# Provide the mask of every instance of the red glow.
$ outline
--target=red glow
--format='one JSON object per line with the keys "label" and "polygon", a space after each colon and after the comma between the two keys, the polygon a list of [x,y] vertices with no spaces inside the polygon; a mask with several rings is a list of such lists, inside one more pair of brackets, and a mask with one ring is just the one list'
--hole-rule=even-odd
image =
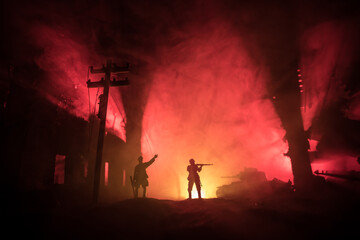
{"label": "red glow", "polygon": [[245,167],[254,167],[266,172],[268,179],[276,177],[287,181],[292,178],[290,160],[282,154],[287,151],[287,144],[283,140],[285,132],[282,128],[278,117],[270,100],[262,98],[265,94],[266,72],[256,75],[263,66],[254,65],[239,37],[235,35],[229,26],[218,24],[190,30],[192,37],[173,47],[164,49],[161,57],[163,65],[160,65],[154,75],[154,82],[151,89],[143,120],[142,152],[147,159],[151,158],[156,152],[160,155],[152,168],[148,170],[150,178],[149,195],[160,198],[187,198],[187,176],[186,167],[190,158],[194,158],[197,163],[213,163],[214,166],[204,167],[200,175],[203,193],[207,197],[216,197],[215,193],[218,186],[229,183],[229,179],[220,178],[224,176],[231,176],[238,173]]}
{"label": "red glow", "polygon": [[[305,106],[302,112],[305,129],[310,127],[314,117],[325,108],[339,100],[345,93],[343,88],[337,87],[336,82],[346,79],[348,72],[348,66],[358,57],[354,54],[358,51],[358,45],[352,29],[345,24],[335,21],[330,21],[319,24],[309,29],[304,33],[302,45],[302,72],[307,84],[306,93],[302,95]],[[346,154],[336,154],[328,152],[317,157],[312,164],[312,169],[322,171],[342,171],[359,170],[359,167],[354,156],[349,156]],[[349,107],[344,111],[347,117],[356,120],[360,120],[360,114],[355,114],[360,111],[360,105],[353,105],[353,108]],[[359,94],[355,94],[350,102],[350,106],[356,102],[360,102]],[[315,151],[314,144],[310,140],[310,145],[313,151]]]}
{"label": "red glow", "polygon": [[109,162],[105,162],[104,167],[104,185],[107,186],[108,186],[108,180],[109,166]]}
{"label": "red glow", "polygon": [[352,156],[348,156],[336,154],[327,154],[329,155],[325,155],[318,159],[313,163],[312,162],[312,167],[314,171],[318,170],[320,171],[339,172],[356,171],[360,171],[360,166],[357,162],[357,158]]}
{"label": "red glow", "polygon": [[[242,41],[239,32],[226,23],[215,20],[199,27],[190,24],[179,31],[170,31],[169,36],[174,42],[157,47],[155,60],[150,58],[153,80],[144,114],[142,125],[142,152],[145,158],[149,159],[157,152],[159,157],[153,167],[148,169],[150,185],[148,191],[149,196],[161,198],[185,198],[187,193],[186,167],[190,157],[201,163],[214,163],[212,167],[204,167],[200,175],[203,185],[203,196],[215,197],[216,187],[230,182],[220,177],[237,174],[245,167],[255,167],[267,174],[268,179],[277,178],[286,181],[292,178],[290,160],[282,154],[288,151],[287,143],[283,141],[285,132],[269,98],[266,90],[268,66],[264,65],[260,59],[255,60]],[[99,55],[92,45],[76,38],[76,34],[72,33],[60,27],[50,27],[45,24],[37,24],[30,29],[29,36],[35,40],[35,45],[44,51],[34,60],[47,76],[38,85],[38,90],[54,104],[81,118],[88,119],[89,114],[97,112],[97,97],[102,93],[94,88],[88,91],[86,85],[88,66],[100,67],[107,60]],[[346,67],[354,58],[352,44],[344,44],[344,39],[350,39],[344,26],[335,22],[327,22],[308,29],[300,39],[302,44],[301,55],[301,69],[297,68],[298,83],[306,82],[306,94],[300,94],[303,98],[303,115],[305,130],[309,128],[314,116],[324,104],[326,94],[332,79],[341,79],[346,73]],[[107,128],[126,141],[124,123],[126,118],[119,90],[110,89],[110,94],[107,119]],[[347,114],[352,119],[360,119],[360,95],[354,97]],[[339,94],[328,94],[326,101],[334,101]],[[109,165],[105,162],[105,183],[107,186]],[[58,181],[63,183],[63,177],[55,171]],[[93,82],[102,76],[89,75]],[[60,95],[68,97],[71,101],[64,102]],[[125,170],[122,178],[125,185]],[[301,88],[300,93],[305,93]]]}
{"label": "red glow", "polygon": [[[306,79],[307,84],[306,104],[306,112],[303,112],[303,116],[305,129],[310,127],[313,117],[321,110],[320,108],[331,104],[339,98],[343,93],[343,89],[334,87],[334,83],[345,77],[348,73],[348,67],[355,58],[356,49],[358,45],[355,39],[352,35],[351,29],[346,26],[335,21],[330,22],[325,22],[308,29],[304,34],[302,40],[302,68],[303,78]],[[347,112],[354,112],[358,108],[354,108]],[[334,75],[334,69],[336,69],[336,75]]]}
{"label": "red glow", "polygon": [[316,149],[318,142],[317,140],[309,140],[309,143],[310,147],[309,151],[316,151]]}
{"label": "red glow", "polygon": [[[88,72],[87,71],[89,66],[100,67],[107,60],[95,54],[95,49],[89,49],[79,41],[76,41],[71,33],[64,29],[51,28],[45,25],[35,25],[30,33],[38,46],[44,49],[43,54],[37,57],[35,60],[39,67],[45,71],[47,75],[46,80],[39,84],[39,91],[52,102],[62,108],[66,109],[72,114],[87,120],[90,113],[97,113],[98,110],[97,97],[103,92],[96,89],[88,89],[86,85]],[[121,98],[119,91],[110,89],[109,101],[107,115],[107,128],[126,141],[125,131],[123,122],[125,115]],[[90,75],[91,80],[96,81],[101,79],[101,75]],[[60,96],[66,96],[67,102],[64,102]]]}
{"label": "red glow", "polygon": [[126,182],[126,171],[124,168],[123,173],[122,186],[125,186]]}

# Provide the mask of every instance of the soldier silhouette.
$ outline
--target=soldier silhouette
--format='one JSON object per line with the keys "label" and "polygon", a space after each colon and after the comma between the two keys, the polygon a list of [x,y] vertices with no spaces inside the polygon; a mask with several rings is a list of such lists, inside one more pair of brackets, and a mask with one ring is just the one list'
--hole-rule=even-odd
{"label": "soldier silhouette", "polygon": [[191,194],[194,183],[195,183],[198,194],[199,199],[201,199],[201,185],[200,178],[198,172],[200,172],[202,169],[202,165],[199,166],[195,164],[194,158],[189,160],[190,164],[189,166],[188,164],[187,170],[189,173],[187,180],[188,178],[188,187],[189,199],[192,199],[192,194]]}
{"label": "soldier silhouette", "polygon": [[143,163],[143,158],[141,155],[138,159],[139,163],[135,168],[134,173],[134,183],[133,181],[134,195],[136,199],[138,196],[138,190],[141,185],[143,189],[143,198],[147,197],[146,196],[146,188],[149,184],[148,179],[147,181],[148,176],[146,172],[146,168],[150,166],[155,160],[158,156],[159,155],[154,155],[154,156],[150,161]]}

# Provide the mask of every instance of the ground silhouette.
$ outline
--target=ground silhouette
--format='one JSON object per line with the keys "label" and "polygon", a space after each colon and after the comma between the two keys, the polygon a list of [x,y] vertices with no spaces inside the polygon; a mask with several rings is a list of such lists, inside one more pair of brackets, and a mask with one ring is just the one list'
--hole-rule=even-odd
{"label": "ground silhouette", "polygon": [[294,193],[276,194],[259,198],[219,199],[198,199],[177,201],[148,198],[128,199],[110,203],[100,203],[94,206],[83,204],[62,204],[55,199],[51,201],[51,194],[37,194],[27,198],[26,202],[21,201],[10,204],[7,208],[6,222],[4,235],[7,231],[14,237],[21,236],[29,238],[44,239],[323,239],[327,237],[350,238],[357,231],[360,209],[359,204],[360,196],[357,191],[351,191],[335,187],[331,192],[323,190],[310,193]]}

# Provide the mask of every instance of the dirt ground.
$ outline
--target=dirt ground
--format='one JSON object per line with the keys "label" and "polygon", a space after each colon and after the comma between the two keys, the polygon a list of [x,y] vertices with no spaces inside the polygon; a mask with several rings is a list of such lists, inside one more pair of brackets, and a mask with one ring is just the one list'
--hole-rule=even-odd
{"label": "dirt ground", "polygon": [[[101,203],[95,206],[77,204],[63,205],[48,200],[50,196],[45,194],[28,197],[26,202],[8,205],[5,209],[6,222],[3,233],[10,233],[13,238],[20,236],[30,239],[324,239],[330,237],[335,237],[339,239],[356,239],[358,235],[359,217],[360,209],[359,205],[360,195],[356,192],[337,189],[330,192],[319,192],[305,195],[297,193],[275,194],[266,197],[249,199],[199,199],[176,201],[147,198],[143,199],[130,199],[109,203]],[[12,209],[16,207],[16,212]]]}

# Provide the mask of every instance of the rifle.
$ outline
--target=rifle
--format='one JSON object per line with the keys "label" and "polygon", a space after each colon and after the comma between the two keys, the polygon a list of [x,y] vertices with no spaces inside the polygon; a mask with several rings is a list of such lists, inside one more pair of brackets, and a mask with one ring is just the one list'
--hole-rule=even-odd
{"label": "rifle", "polygon": [[214,164],[194,164],[201,167],[204,166],[210,166]]}

